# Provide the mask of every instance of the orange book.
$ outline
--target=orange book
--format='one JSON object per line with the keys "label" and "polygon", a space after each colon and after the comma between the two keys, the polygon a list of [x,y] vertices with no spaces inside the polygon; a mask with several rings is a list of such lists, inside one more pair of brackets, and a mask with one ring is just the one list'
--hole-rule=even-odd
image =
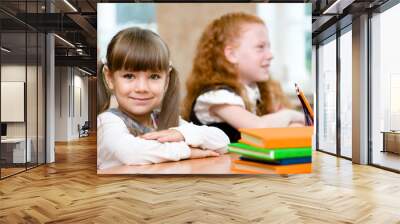
{"label": "orange book", "polygon": [[237,173],[259,174],[300,174],[311,173],[312,171],[312,163],[297,164],[289,165],[273,165],[267,164],[248,161],[242,160],[234,160],[231,166],[232,171],[239,172]]}
{"label": "orange book", "polygon": [[308,126],[306,127],[297,127],[275,128],[243,128],[238,130],[241,132],[241,137],[240,142],[251,145],[256,147],[272,149],[283,148],[289,148],[312,147],[312,137],[314,130],[313,126]]}

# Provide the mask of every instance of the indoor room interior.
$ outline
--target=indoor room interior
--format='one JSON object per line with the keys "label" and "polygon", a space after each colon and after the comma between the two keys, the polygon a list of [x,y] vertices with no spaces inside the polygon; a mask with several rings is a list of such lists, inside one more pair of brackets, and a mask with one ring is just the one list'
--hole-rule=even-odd
{"label": "indoor room interior", "polygon": [[[395,0],[341,0],[267,1],[275,6],[263,8],[259,1],[237,3],[176,3],[172,4],[151,2],[129,4],[103,12],[120,15],[116,21],[108,21],[108,26],[142,26],[159,33],[170,47],[175,65],[182,75],[182,93],[187,75],[190,71],[195,46],[201,32],[210,20],[228,12],[239,10],[265,17],[268,25],[279,31],[271,35],[277,55],[271,68],[272,77],[283,83],[282,88],[296,106],[300,108],[291,81],[299,84],[312,105],[316,116],[313,143],[312,174],[293,175],[97,175],[96,170],[97,65],[105,53],[100,46],[106,46],[113,34],[98,36],[108,17],[99,18],[96,13],[105,9],[98,6],[117,2],[126,3],[131,1],[83,0],[1,0],[0,5],[0,95],[1,99],[0,190],[0,223],[90,222],[179,223],[380,223],[398,223],[400,219],[399,209],[400,185],[400,102],[396,96],[400,93],[400,67],[396,54],[400,49],[400,32],[395,27],[400,18],[400,3]],[[303,37],[287,35],[294,43],[289,46],[281,44],[280,32],[294,32],[296,23],[305,23]],[[284,4],[298,4],[302,9],[283,17],[277,17]],[[304,49],[306,61],[296,61],[300,56],[290,52],[295,47]],[[186,18],[176,16],[182,11],[186,12]],[[313,45],[308,51],[306,45]]]}

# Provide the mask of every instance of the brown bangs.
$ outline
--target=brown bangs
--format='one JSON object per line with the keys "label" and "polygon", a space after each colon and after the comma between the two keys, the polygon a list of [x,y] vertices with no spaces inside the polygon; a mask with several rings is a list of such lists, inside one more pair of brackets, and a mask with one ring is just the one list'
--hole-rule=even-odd
{"label": "brown bangs", "polygon": [[120,33],[116,35],[115,43],[109,45],[109,48],[111,47],[115,49],[108,49],[111,53],[107,59],[108,64],[112,72],[119,70],[136,71],[155,71],[159,72],[164,71],[168,71],[169,67],[169,52],[167,47],[155,33],[149,32],[145,32],[145,30],[138,28],[130,28],[123,31],[124,35]]}

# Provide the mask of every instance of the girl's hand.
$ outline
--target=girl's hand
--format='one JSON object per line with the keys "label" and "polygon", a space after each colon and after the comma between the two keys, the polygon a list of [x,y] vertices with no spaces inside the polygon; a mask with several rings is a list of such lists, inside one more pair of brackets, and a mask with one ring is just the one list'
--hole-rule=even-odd
{"label": "girl's hand", "polygon": [[196,148],[191,148],[191,152],[190,159],[196,159],[210,157],[215,157],[220,156],[220,154],[214,151],[210,150],[203,150]]}
{"label": "girl's hand", "polygon": [[183,141],[185,140],[183,135],[178,131],[174,129],[167,129],[169,130],[165,130],[147,133],[141,136],[140,137],[147,140],[156,140],[160,142],[178,142]]}
{"label": "girl's hand", "polygon": [[288,109],[283,109],[282,112],[287,113],[288,118],[289,116],[290,121],[289,125],[293,123],[296,123],[303,124],[304,127],[305,121],[305,117],[303,113],[294,110]]}

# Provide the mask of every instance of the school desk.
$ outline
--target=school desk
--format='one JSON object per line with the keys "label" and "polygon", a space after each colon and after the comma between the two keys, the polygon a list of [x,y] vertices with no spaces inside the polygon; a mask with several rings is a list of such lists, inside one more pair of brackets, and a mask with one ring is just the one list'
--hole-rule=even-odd
{"label": "school desk", "polygon": [[231,161],[239,158],[239,155],[231,153],[227,153],[218,157],[211,157],[199,159],[195,159],[183,160],[176,162],[168,162],[156,164],[146,165],[135,165],[129,166],[127,165],[114,167],[107,169],[97,171],[97,174],[105,175],[112,174],[241,174],[238,172],[231,171]]}

